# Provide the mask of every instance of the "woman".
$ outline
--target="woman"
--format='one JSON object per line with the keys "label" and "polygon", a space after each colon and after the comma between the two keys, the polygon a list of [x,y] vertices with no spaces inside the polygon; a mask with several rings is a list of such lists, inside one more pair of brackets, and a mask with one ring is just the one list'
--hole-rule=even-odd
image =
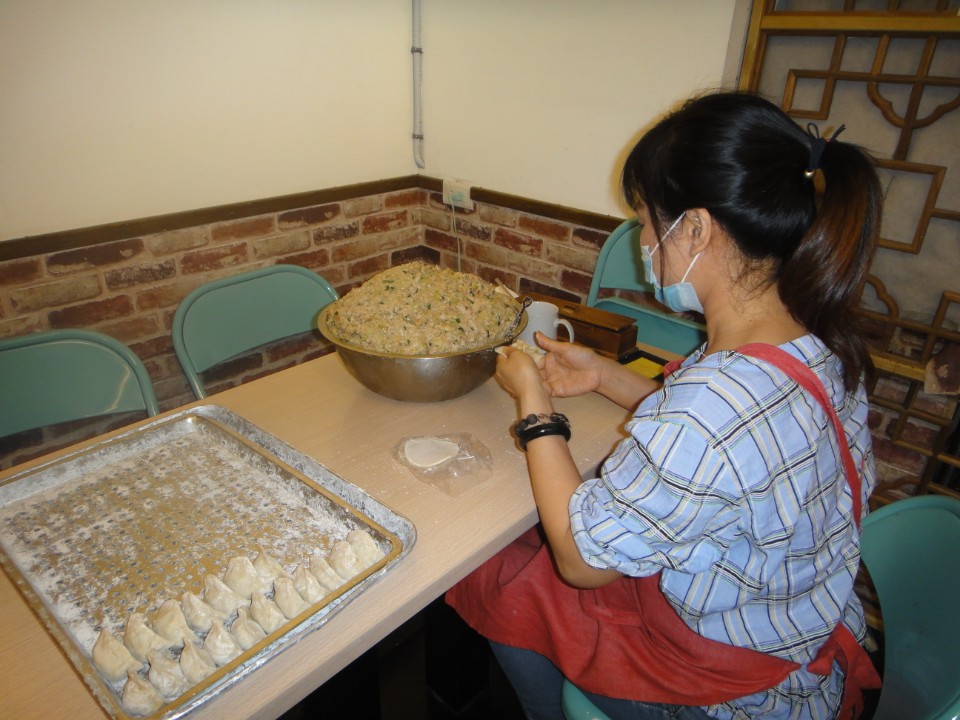
{"label": "woman", "polygon": [[[881,191],[871,159],[851,144],[802,130],[776,106],[751,94],[715,93],[690,101],[649,130],[631,151],[622,174],[623,195],[639,216],[644,270],[662,302],[676,311],[702,311],[708,332],[705,345],[666,375],[663,387],[583,347],[537,337],[547,354],[541,369],[525,352],[508,351],[498,360],[497,379],[519,402],[517,437],[525,452],[545,543],[528,533],[449,592],[447,601],[492,644],[530,719],[560,719],[559,692],[565,675],[613,718],[827,718],[856,716],[861,688],[880,684],[861,646],[865,620],[852,586],[859,564],[859,525],[874,479],[863,375],[871,368],[867,349],[856,331],[852,310],[879,228]],[[633,412],[626,437],[601,468],[600,477],[582,483],[566,444],[570,422],[556,413],[551,399],[595,391]]]}

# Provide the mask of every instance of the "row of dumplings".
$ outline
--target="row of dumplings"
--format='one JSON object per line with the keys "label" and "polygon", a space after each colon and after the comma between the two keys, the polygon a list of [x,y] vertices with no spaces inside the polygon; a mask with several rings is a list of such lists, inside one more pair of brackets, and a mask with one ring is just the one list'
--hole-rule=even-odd
{"label": "row of dumplings", "polygon": [[334,545],[328,557],[316,553],[290,573],[262,549],[253,561],[243,555],[230,559],[222,579],[214,575],[204,575],[202,597],[187,591],[179,602],[169,598],[161,604],[151,620],[138,611],[130,614],[121,640],[106,630],[101,631],[91,651],[91,663],[103,677],[117,686],[126,678],[122,693],[122,707],[133,715],[150,715],[246,651],[384,557],[384,553],[365,530],[355,530]]}

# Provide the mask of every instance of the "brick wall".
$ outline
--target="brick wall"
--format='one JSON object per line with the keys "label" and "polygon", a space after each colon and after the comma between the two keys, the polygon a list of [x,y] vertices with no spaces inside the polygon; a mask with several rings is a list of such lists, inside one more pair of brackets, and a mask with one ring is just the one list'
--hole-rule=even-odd
{"label": "brick wall", "polygon": [[[419,258],[456,268],[460,243],[459,267],[492,281],[497,278],[515,290],[545,292],[578,301],[586,296],[597,254],[607,232],[478,201],[473,211],[452,211],[441,203],[439,193],[412,188],[138,237],[127,238],[88,247],[0,262],[0,338],[69,326],[101,331],[129,345],[146,364],[163,411],[194,400],[174,354],[170,332],[173,315],[180,301],[195,287],[212,279],[276,263],[300,264],[322,274],[341,294],[387,267]],[[309,334],[278,343],[214,369],[204,377],[212,393],[332,351],[319,334]],[[0,439],[0,468],[7,467],[140,418],[136,416],[72,423]]]}

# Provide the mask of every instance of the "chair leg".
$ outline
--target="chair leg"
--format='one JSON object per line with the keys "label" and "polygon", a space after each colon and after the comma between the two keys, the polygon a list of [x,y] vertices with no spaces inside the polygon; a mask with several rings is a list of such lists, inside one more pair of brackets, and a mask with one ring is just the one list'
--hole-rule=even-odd
{"label": "chair leg", "polygon": [[563,685],[561,700],[562,709],[566,720],[611,720],[608,716],[595,707],[575,685],[566,679]]}

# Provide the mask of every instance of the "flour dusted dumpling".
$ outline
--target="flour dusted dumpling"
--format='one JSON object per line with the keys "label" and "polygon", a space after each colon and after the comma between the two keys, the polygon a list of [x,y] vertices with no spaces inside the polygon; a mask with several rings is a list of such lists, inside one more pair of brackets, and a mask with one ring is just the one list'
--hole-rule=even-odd
{"label": "flour dusted dumpling", "polygon": [[329,557],[329,564],[343,579],[348,580],[354,577],[361,572],[363,568],[352,547],[348,541],[344,540],[334,544]]}
{"label": "flour dusted dumpling", "polygon": [[149,681],[160,694],[169,699],[176,698],[188,689],[191,684],[183,673],[177,661],[165,651],[152,650],[148,655],[149,666],[148,677]]}
{"label": "flour dusted dumpling", "polygon": [[165,702],[163,698],[151,684],[134,672],[129,672],[124,687],[122,697],[122,704],[124,709],[131,714],[143,716],[155,713]]}
{"label": "flour dusted dumpling", "polygon": [[310,557],[310,571],[322,586],[329,592],[333,592],[344,583],[344,579],[337,574],[325,557],[319,554],[315,554]]}
{"label": "flour dusted dumpling", "polygon": [[180,604],[172,599],[167,599],[161,605],[154,616],[153,627],[157,634],[178,647],[195,637],[192,629],[187,622]]}
{"label": "flour dusted dumpling", "polygon": [[206,651],[191,642],[188,642],[181,653],[179,663],[180,668],[185,677],[193,684],[199,683],[215,671],[216,666],[212,659]]}
{"label": "flour dusted dumpling", "polygon": [[298,565],[293,574],[292,579],[295,588],[298,593],[307,603],[312,604],[319,602],[327,593],[315,576],[302,565]]}
{"label": "flour dusted dumpling", "polygon": [[376,543],[368,532],[362,529],[356,529],[348,533],[346,539],[350,544],[362,568],[365,569],[373,565],[385,556],[385,554]]}
{"label": "flour dusted dumpling", "polygon": [[130,615],[124,633],[123,642],[133,656],[141,662],[146,662],[148,652],[157,649],[161,650],[171,647],[171,643],[156,633],[148,626],[145,616],[141,613],[135,612]]}
{"label": "flour dusted dumpling", "polygon": [[233,615],[240,606],[245,604],[246,600],[228,587],[224,582],[214,575],[205,575],[204,580],[204,591],[203,600],[218,613],[221,619],[225,620]]}
{"label": "flour dusted dumpling", "polygon": [[187,624],[194,630],[201,633],[209,631],[214,621],[218,616],[217,611],[192,592],[187,591],[182,595],[181,606]]}
{"label": "flour dusted dumpling", "polygon": [[250,614],[254,621],[262,627],[267,634],[272,633],[281,627],[286,623],[287,619],[277,605],[271,600],[266,598],[264,594],[260,592],[253,593],[250,608]]}
{"label": "flour dusted dumpling", "polygon": [[91,659],[94,666],[105,678],[112,682],[116,682],[126,677],[129,671],[138,671],[143,664],[135,659],[128,649],[113,635],[105,630],[101,630],[92,650]]}
{"label": "flour dusted dumpling", "polygon": [[266,633],[260,625],[252,620],[246,607],[241,607],[238,611],[238,616],[231,628],[230,632],[234,639],[242,650],[248,650],[266,637]]}
{"label": "flour dusted dumpling", "polygon": [[232,636],[225,628],[222,621],[218,619],[214,623],[203,644],[203,648],[218,666],[224,665],[239,655],[242,651]]}
{"label": "flour dusted dumpling", "polygon": [[249,601],[253,592],[259,590],[265,592],[270,590],[270,582],[259,574],[252,562],[245,556],[232,557],[229,562],[223,578],[224,583],[238,595]]}
{"label": "flour dusted dumpling", "polygon": [[309,607],[305,600],[300,596],[295,587],[291,578],[280,577],[274,583],[275,592],[274,601],[284,615],[289,619],[293,619],[303,612]]}
{"label": "flour dusted dumpling", "polygon": [[289,573],[283,568],[281,564],[261,548],[253,563],[256,570],[260,575],[264,579],[272,585],[278,577],[290,577]]}

